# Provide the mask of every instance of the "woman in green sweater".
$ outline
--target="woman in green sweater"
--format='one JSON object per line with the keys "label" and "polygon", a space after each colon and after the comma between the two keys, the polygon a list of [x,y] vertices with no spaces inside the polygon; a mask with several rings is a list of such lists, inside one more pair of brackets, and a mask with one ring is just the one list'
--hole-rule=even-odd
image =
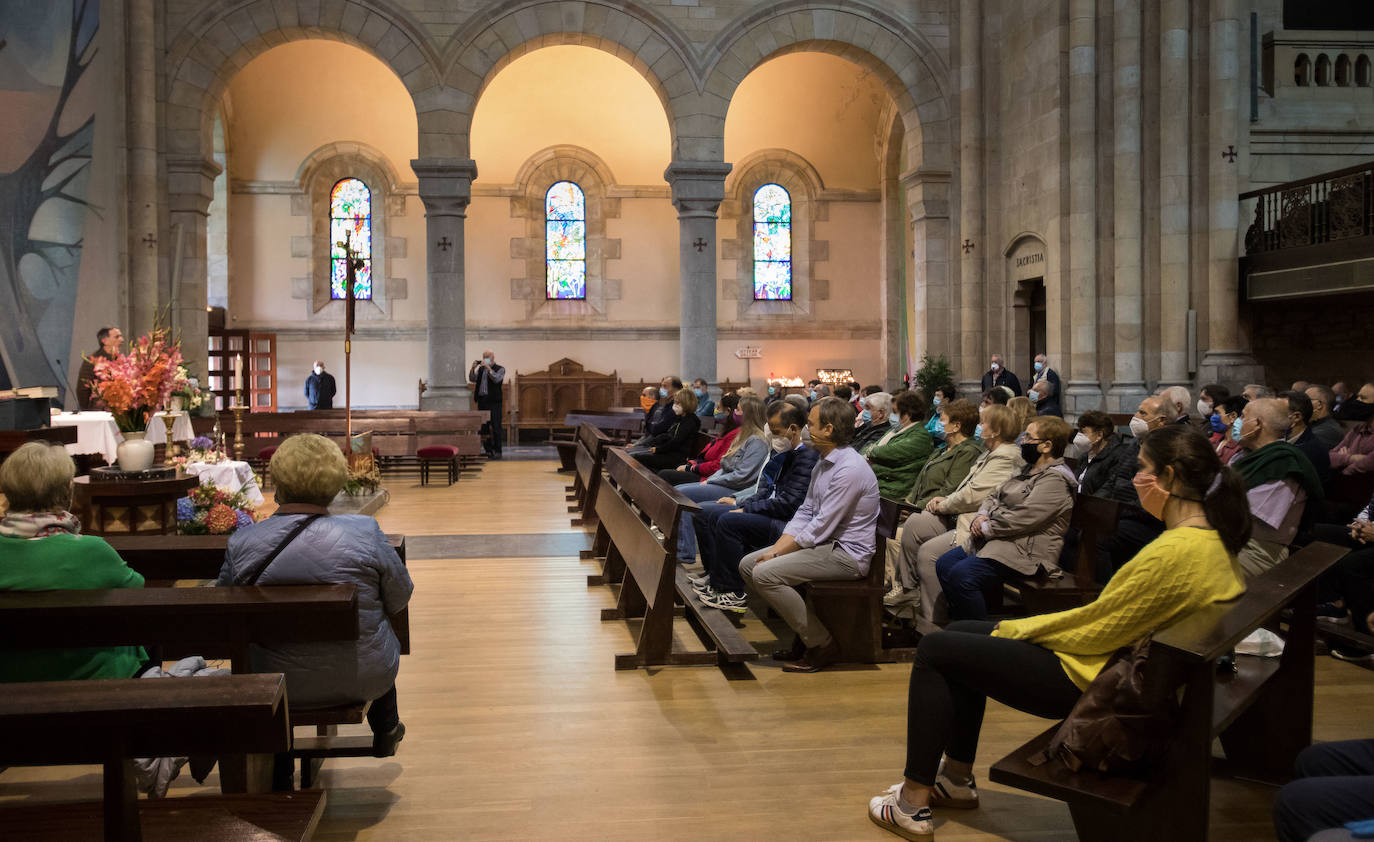
{"label": "woman in green sweater", "polygon": [[[30,442],[20,447],[0,465],[0,487],[9,507],[0,525],[0,591],[34,591],[144,587],[144,578],[128,566],[109,544],[99,537],[81,536],[79,522],[68,510],[75,465],[62,447]],[[0,653],[0,682],[56,681],[77,679],[134,677],[148,657],[139,646],[118,646],[71,649],[6,649]]]}
{"label": "woman in green sweater", "polygon": [[932,807],[974,808],[979,804],[972,771],[986,700],[990,697],[1018,710],[1054,720],[1065,717],[1114,652],[1207,606],[1239,597],[1246,587],[1235,555],[1250,537],[1250,517],[1243,483],[1237,473],[1222,466],[1210,443],[1189,426],[1171,426],[1153,431],[1143,440],[1134,484],[1143,508],[1166,523],[1166,531],[1117,572],[1093,603],[1067,611],[1000,622],[966,621],[921,638],[909,685],[905,779],[869,802],[870,820],[905,839],[926,841],[934,838]]}
{"label": "woman in green sweater", "polygon": [[862,451],[878,479],[880,495],[895,500],[900,500],[910,493],[918,475],[928,460],[934,448],[932,437],[925,429],[926,405],[924,398],[916,391],[904,391],[895,398],[895,408],[900,420],[898,428],[885,434]]}

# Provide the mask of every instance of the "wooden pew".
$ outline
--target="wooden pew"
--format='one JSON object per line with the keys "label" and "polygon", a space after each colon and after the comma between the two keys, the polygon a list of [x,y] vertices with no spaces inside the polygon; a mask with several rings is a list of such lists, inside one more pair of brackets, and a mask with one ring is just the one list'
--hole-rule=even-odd
{"label": "wooden pew", "polygon": [[564,426],[572,428],[572,435],[567,438],[554,437],[553,442],[559,455],[561,472],[572,472],[575,468],[577,429],[583,424],[588,424],[620,442],[627,442],[641,433],[643,426],[643,413],[635,417],[628,417],[623,413],[606,411],[578,410],[566,415],[563,420]]}
{"label": "wooden pew", "polygon": [[674,593],[680,593],[679,580],[685,584],[677,563],[677,540],[682,513],[697,513],[701,509],[617,447],[606,449],[607,475],[595,500],[600,530],[605,530],[607,546],[603,578],[607,583],[621,582],[616,608],[602,610],[602,620],[642,618],[636,652],[616,655],[616,670],[661,665],[718,665],[731,677],[747,677],[745,661],[756,659],[758,653],[734,632],[733,636],[688,608],[689,624],[711,651],[693,652],[676,647],[673,639]]}
{"label": "wooden pew", "polygon": [[289,749],[291,742],[284,678],[280,673],[210,677],[181,680],[98,680],[9,684],[0,698],[0,725],[7,735],[0,743],[0,764],[56,765],[100,763],[104,770],[104,802],[30,805],[0,808],[0,822],[5,840],[54,839],[158,840],[263,838],[309,840],[323,811],[326,796],[320,791],[137,801],[131,758],[200,754],[211,755],[246,752],[266,756]]}
{"label": "wooden pew", "polygon": [[842,651],[841,660],[848,663],[871,663],[894,660],[896,656],[883,649],[882,627],[886,542],[894,537],[898,526],[898,504],[890,499],[880,498],[880,507],[876,530],[875,552],[870,561],[870,570],[865,577],[855,580],[815,581],[807,585],[807,594],[820,620],[832,634]]}
{"label": "wooden pew", "polygon": [[596,513],[596,500],[600,487],[607,448],[611,446],[613,440],[590,424],[583,423],[578,429],[574,460],[575,474],[574,483],[570,490],[569,513],[580,515],[572,519],[572,526],[589,526],[595,528],[598,524]]}
{"label": "wooden pew", "polygon": [[1102,587],[1097,581],[1097,561],[1102,549],[1108,545],[1116,530],[1120,512],[1120,502],[1081,493],[1076,499],[1070,527],[1080,532],[1074,569],[1064,571],[1064,575],[1054,579],[1042,574],[1019,581],[1003,583],[1002,590],[1019,602],[1026,615],[1033,615],[1054,612],[1086,604],[1095,599]]}
{"label": "wooden pew", "polygon": [[[1312,729],[1316,580],[1347,551],[1329,544],[1314,543],[1248,584],[1247,592],[1237,600],[1198,611],[1154,636],[1150,656],[1173,670],[1183,691],[1182,712],[1165,758],[1145,775],[1106,776],[1092,771],[1073,772],[1057,760],[1034,764],[1057,730],[1057,724],[993,765],[990,780],[1068,803],[1079,839],[1088,842],[1168,839],[1172,842],[1202,842],[1207,839],[1210,799],[1211,746],[1218,736],[1226,753],[1226,770],[1245,778],[1280,784],[1291,776],[1296,755],[1311,743]],[[1279,660],[1237,655],[1235,672],[1218,670],[1216,663],[1257,627],[1277,627],[1283,610],[1290,609],[1284,653]]]}

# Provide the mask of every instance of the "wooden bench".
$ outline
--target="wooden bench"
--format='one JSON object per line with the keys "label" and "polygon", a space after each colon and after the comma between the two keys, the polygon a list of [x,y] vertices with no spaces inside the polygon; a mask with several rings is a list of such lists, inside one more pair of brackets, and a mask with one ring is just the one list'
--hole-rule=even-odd
{"label": "wooden bench", "polygon": [[830,632],[841,649],[841,661],[848,663],[871,663],[894,660],[895,656],[884,650],[882,628],[885,565],[886,559],[886,542],[894,537],[898,526],[898,505],[890,499],[880,498],[880,508],[875,533],[875,549],[867,575],[857,580],[830,580],[814,581],[807,584],[807,596],[820,620]]}
{"label": "wooden bench", "polygon": [[[1035,764],[1059,726],[1052,727],[992,766],[991,781],[1067,802],[1080,840],[1203,842],[1208,836],[1211,746],[1218,736],[1226,754],[1226,769],[1239,776],[1278,784],[1290,778],[1297,753],[1311,743],[1312,727],[1316,580],[1347,551],[1329,544],[1314,543],[1248,584],[1247,592],[1237,600],[1200,610],[1154,636],[1150,659],[1159,658],[1183,688],[1182,711],[1166,755],[1150,772],[1139,776],[1106,776],[1093,771],[1074,772],[1057,760]],[[1290,609],[1283,655],[1278,660],[1236,655],[1236,671],[1218,672],[1217,662],[1258,627],[1277,627],[1284,609]]]}
{"label": "wooden bench", "polygon": [[173,680],[97,680],[9,684],[0,698],[0,725],[7,735],[0,743],[0,764],[53,765],[102,764],[104,803],[26,805],[0,809],[0,822],[5,840],[104,838],[108,840],[261,839],[309,840],[322,813],[326,797],[322,791],[220,796],[137,801],[132,758],[246,752],[266,756],[289,749],[291,738],[284,678],[280,673]]}
{"label": "wooden bench", "polygon": [[688,602],[687,616],[691,627],[709,651],[695,653],[676,646],[673,636],[674,596],[686,584],[677,565],[677,539],[683,513],[699,513],[701,509],[619,448],[606,449],[606,474],[597,497],[598,531],[605,530],[606,554],[601,581],[620,584],[616,608],[602,610],[602,620],[642,618],[635,652],[616,655],[616,670],[661,665],[718,665],[731,677],[749,675],[744,661],[756,659],[758,654],[734,632],[727,632],[714,622],[704,621]]}
{"label": "wooden bench", "polygon": [[1076,497],[1070,528],[1078,530],[1079,537],[1073,570],[1066,570],[1060,577],[1049,577],[1042,573],[1022,580],[1004,583],[1001,590],[1018,602],[1026,615],[1050,613],[1083,605],[1094,600],[1102,587],[1097,581],[1097,562],[1102,549],[1108,545],[1117,528],[1121,503],[1104,498],[1081,494]]}
{"label": "wooden bench", "polygon": [[560,472],[570,472],[574,470],[577,438],[577,429],[583,424],[588,424],[618,443],[627,443],[641,434],[643,427],[643,412],[630,417],[621,412],[578,410],[564,417],[563,425],[573,429],[572,435],[566,439],[555,436],[553,442],[560,458]]}
{"label": "wooden bench", "polygon": [[596,499],[600,488],[607,449],[612,445],[612,439],[590,424],[584,423],[578,427],[574,458],[575,475],[573,484],[569,489],[569,513],[579,515],[571,520],[572,526],[586,526],[595,528],[599,522],[596,515]]}

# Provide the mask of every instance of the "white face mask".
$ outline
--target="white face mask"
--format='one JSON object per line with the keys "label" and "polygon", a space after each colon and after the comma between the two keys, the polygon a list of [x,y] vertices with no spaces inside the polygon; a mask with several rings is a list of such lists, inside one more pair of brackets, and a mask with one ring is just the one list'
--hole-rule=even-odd
{"label": "white face mask", "polygon": [[995,372],[999,371],[1001,367],[1000,364],[996,362],[992,362],[990,366],[991,371]]}
{"label": "white face mask", "polygon": [[1203,399],[1199,399],[1196,405],[1199,415],[1205,419],[1209,417],[1212,413],[1212,404]]}
{"label": "white face mask", "polygon": [[790,438],[786,436],[771,436],[771,446],[774,451],[778,453],[782,453],[786,452],[792,448],[792,442]]}
{"label": "white face mask", "polygon": [[1150,425],[1143,419],[1137,416],[1132,418],[1129,425],[1132,435],[1137,439],[1142,437],[1150,431]]}
{"label": "white face mask", "polygon": [[312,369],[316,375],[322,374],[324,370],[322,366],[316,366]]}
{"label": "white face mask", "polygon": [[1074,443],[1081,451],[1087,451],[1091,449],[1091,443],[1086,434],[1079,432],[1074,439]]}

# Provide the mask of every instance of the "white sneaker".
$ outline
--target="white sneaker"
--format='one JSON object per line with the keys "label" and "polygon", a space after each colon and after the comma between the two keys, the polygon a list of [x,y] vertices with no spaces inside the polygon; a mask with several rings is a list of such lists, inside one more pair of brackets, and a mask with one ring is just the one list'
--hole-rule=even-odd
{"label": "white sneaker", "polygon": [[918,587],[907,591],[898,585],[883,597],[883,604],[888,607],[899,607],[919,605],[921,593]]}
{"label": "white sneaker", "polygon": [[962,784],[954,782],[944,771],[944,762],[942,758],[932,793],[931,806],[961,809],[972,809],[978,807],[979,799],[974,778],[971,774],[968,781]]}
{"label": "white sneaker", "polygon": [[745,613],[747,609],[747,595],[743,593],[720,592],[712,591],[711,593],[700,597],[702,604],[722,610],[738,613]]}
{"label": "white sneaker", "polygon": [[934,827],[932,810],[928,807],[919,808],[915,814],[908,814],[902,811],[898,805],[899,794],[902,784],[897,784],[883,794],[870,800],[868,812],[871,821],[881,827],[905,839],[915,842],[931,842],[934,838]]}
{"label": "white sneaker", "polygon": [[689,574],[687,577],[688,581],[695,586],[708,583],[710,579],[709,574],[704,573],[700,574]]}

